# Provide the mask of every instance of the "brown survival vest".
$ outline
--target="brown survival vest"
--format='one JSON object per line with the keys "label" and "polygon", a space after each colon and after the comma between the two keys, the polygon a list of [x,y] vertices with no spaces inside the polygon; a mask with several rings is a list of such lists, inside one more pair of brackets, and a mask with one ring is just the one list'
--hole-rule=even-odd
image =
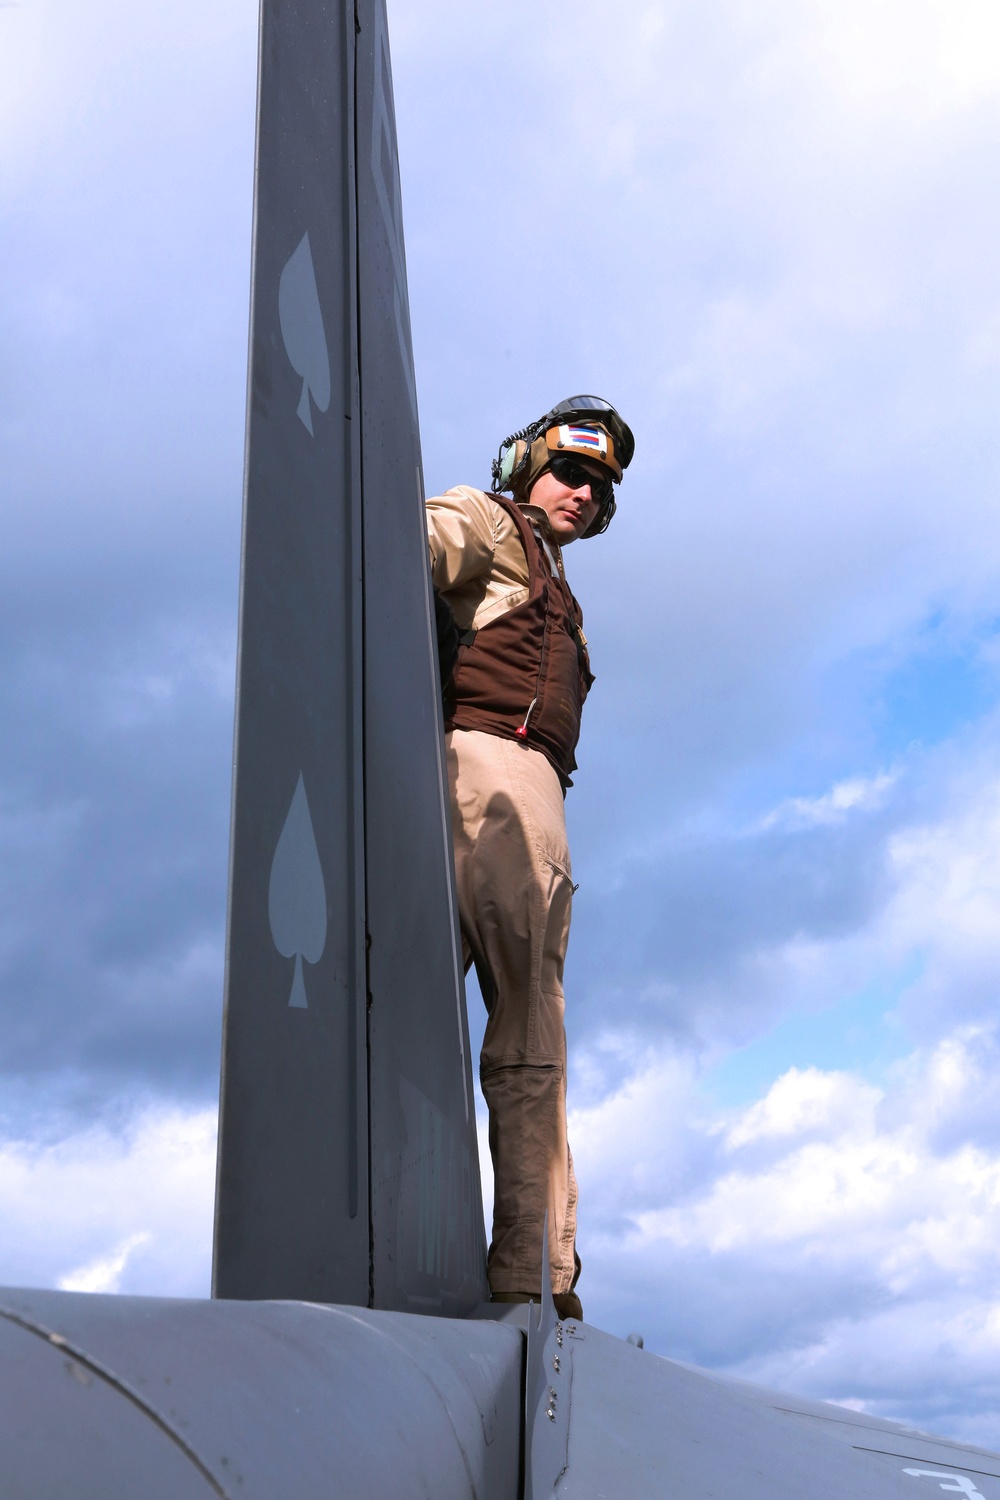
{"label": "brown survival vest", "polygon": [[515,503],[496,493],[489,497],[508,512],[516,525],[529,567],[528,599],[474,631],[465,633],[445,705],[445,729],[478,730],[519,741],[545,754],[567,789],[576,764],[574,753],[579,737],[583,703],[594,680],[582,631],[582,612],[564,579],[554,571],[527,518]]}

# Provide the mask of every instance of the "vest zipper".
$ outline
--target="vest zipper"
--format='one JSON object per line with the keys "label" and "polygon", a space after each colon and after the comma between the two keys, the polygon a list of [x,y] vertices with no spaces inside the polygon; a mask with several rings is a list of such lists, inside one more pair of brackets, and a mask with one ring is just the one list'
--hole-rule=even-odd
{"label": "vest zipper", "polygon": [[[545,598],[545,610],[542,639],[539,656],[539,664],[536,683],[539,690],[542,686],[545,668],[546,655],[551,626],[548,605],[548,590],[550,582],[555,586],[559,581],[558,575],[550,570],[550,578],[543,582],[543,591]],[[529,706],[522,724],[515,731],[515,737],[522,742],[527,740],[529,731],[528,726],[531,715],[538,701],[537,691]],[[543,536],[533,525],[532,527],[539,552],[548,556],[548,550]]]}
{"label": "vest zipper", "polygon": [[529,706],[523,722],[515,731],[515,737],[521,740],[526,740],[528,735],[528,725],[530,717],[538,701],[536,695]]}

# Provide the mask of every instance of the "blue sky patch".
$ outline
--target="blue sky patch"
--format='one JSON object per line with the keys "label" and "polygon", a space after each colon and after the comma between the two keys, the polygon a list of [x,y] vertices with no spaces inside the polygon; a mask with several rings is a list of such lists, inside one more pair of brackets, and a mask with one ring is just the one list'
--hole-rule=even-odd
{"label": "blue sky patch", "polygon": [[862,1074],[873,1082],[880,1082],[887,1068],[910,1050],[912,1045],[895,1011],[900,995],[918,979],[923,964],[918,954],[889,983],[874,983],[830,1008],[811,1012],[796,1010],[746,1046],[735,1050],[703,1075],[702,1087],[718,1107],[745,1107],[764,1095],[779,1076],[793,1068],[817,1067],[827,1071],[848,1071]]}

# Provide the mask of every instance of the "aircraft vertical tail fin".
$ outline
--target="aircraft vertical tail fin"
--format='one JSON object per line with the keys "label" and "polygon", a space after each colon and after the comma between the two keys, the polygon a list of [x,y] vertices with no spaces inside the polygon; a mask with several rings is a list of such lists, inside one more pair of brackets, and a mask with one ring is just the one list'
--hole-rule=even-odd
{"label": "aircraft vertical tail fin", "polygon": [[486,1296],[484,1233],[450,846],[387,26],[383,0],[330,7],[262,0],[251,338],[222,1096],[213,1285],[217,1297],[305,1299],[432,1312],[465,1312]]}

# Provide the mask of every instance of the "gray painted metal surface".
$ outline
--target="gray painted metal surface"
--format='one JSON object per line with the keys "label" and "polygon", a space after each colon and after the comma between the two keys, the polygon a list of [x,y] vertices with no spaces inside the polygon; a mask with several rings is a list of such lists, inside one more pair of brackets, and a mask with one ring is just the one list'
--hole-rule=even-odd
{"label": "gray painted metal surface", "polygon": [[[576,1325],[562,1323],[557,1319],[548,1276],[542,1275],[540,1304],[530,1304],[525,1324],[526,1346],[524,1413],[525,1455],[523,1482],[525,1500],[542,1500],[551,1495],[567,1467],[572,1388],[572,1345],[567,1343],[567,1332]],[[547,1216],[543,1230],[542,1267],[549,1266]]]}
{"label": "gray painted metal surface", "polygon": [[485,1246],[444,775],[386,17],[383,0],[262,0],[253,284],[237,722],[214,1284],[218,1297],[309,1299],[429,1312],[465,1312],[485,1296]]}
{"label": "gray painted metal surface", "polygon": [[507,1327],[302,1304],[202,1302],[0,1290],[0,1495],[9,1500],[200,1500],[211,1495],[256,1500],[326,1500],[337,1494],[358,1500],[434,1496],[436,1500],[510,1500],[518,1493],[522,1334]]}
{"label": "gray painted metal surface", "polygon": [[217,1295],[368,1302],[369,1272],[364,1006],[364,901],[360,783],[361,602],[356,370],[353,348],[353,14],[341,4],[264,2],[261,17],[251,338],[224,1052],[214,1281]]}
{"label": "gray painted metal surface", "polygon": [[369,950],[369,1060],[374,1296],[376,1306],[450,1312],[468,1310],[488,1296],[475,1122],[444,775],[440,694],[424,513],[387,24],[383,0],[367,0],[357,35],[359,290],[365,597],[365,809]]}
{"label": "gray painted metal surface", "polygon": [[[674,1363],[584,1325],[564,1325],[561,1347],[553,1333],[546,1344],[550,1384],[558,1392],[556,1402],[543,1390],[527,1458],[531,1499],[592,1500],[599,1496],[629,1496],[631,1500],[668,1496],[697,1500],[732,1496],[744,1500],[900,1500],[944,1500],[941,1491],[1000,1500],[1000,1455],[949,1442],[827,1404],[807,1402]],[[552,1476],[556,1431],[566,1450],[561,1471]],[[553,1356],[560,1356],[560,1373],[552,1371]]]}
{"label": "gray painted metal surface", "polygon": [[665,1360],[583,1324],[557,1323],[546,1308],[483,1308],[487,1320],[458,1320],[297,1303],[197,1302],[3,1289],[0,1293],[0,1494],[7,1500],[198,1500],[212,1496],[253,1500],[430,1496],[438,1500],[660,1500],[844,1500],[1000,1500],[1000,1456],[826,1404],[808,1402]]}

